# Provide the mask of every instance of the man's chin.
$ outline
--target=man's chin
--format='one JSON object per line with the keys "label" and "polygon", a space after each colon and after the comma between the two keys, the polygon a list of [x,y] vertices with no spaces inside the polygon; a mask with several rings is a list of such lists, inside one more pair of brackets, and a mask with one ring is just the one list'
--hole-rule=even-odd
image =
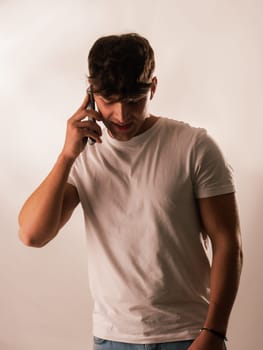
{"label": "man's chin", "polygon": [[130,125],[132,126],[129,128],[124,128],[122,129],[115,126],[111,127],[113,126],[109,127],[107,125],[108,132],[111,137],[120,141],[127,141],[131,139],[135,136],[136,136],[136,131],[138,130],[135,130],[134,125]]}

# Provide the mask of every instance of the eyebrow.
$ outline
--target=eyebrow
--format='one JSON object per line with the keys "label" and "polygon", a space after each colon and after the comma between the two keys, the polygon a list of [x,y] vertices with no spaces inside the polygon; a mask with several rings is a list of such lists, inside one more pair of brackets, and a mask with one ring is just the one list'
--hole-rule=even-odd
{"label": "eyebrow", "polygon": [[146,94],[144,95],[139,96],[135,97],[129,97],[121,99],[115,98],[116,99],[111,99],[103,97],[103,96],[98,94],[98,96],[106,102],[112,103],[119,102],[127,102],[125,103],[133,102],[137,102],[143,99],[147,96]]}

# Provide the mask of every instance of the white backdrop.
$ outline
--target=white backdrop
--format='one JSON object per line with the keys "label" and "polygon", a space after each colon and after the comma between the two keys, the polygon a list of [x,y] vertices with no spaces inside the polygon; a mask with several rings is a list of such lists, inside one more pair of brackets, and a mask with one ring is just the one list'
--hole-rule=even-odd
{"label": "white backdrop", "polygon": [[263,69],[262,22],[263,4],[261,0],[170,0],[111,0],[55,0],[36,1],[32,0],[0,0],[0,100],[1,135],[0,159],[1,169],[0,188],[1,192],[0,279],[0,350],[91,350],[91,315],[92,303],[89,292],[87,267],[86,244],[80,207],[70,222],[55,239],[42,249],[26,248],[18,239],[17,214],[24,200],[48,173],[63,145],[66,121],[80,105],[85,93],[86,58],[90,47],[99,36],[132,31],[147,36],[156,52],[157,74],[159,81],[158,89],[151,107],[152,113],[186,121],[193,125],[207,128],[209,132],[218,142],[235,171],[243,235],[245,261],[239,294],[234,307],[228,334],[230,350],[245,350],[255,348],[261,343],[263,279],[261,268],[263,186],[262,181],[263,165],[262,158],[263,138],[262,111]]}

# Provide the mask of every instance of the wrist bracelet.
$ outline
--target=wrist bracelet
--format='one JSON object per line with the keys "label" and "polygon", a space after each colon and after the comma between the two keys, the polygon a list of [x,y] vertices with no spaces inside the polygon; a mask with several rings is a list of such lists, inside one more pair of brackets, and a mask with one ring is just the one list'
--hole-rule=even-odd
{"label": "wrist bracelet", "polygon": [[228,340],[225,334],[222,333],[210,328],[209,328],[204,327],[200,329],[200,332],[204,330],[205,331],[207,331],[212,333],[222,339],[226,341]]}

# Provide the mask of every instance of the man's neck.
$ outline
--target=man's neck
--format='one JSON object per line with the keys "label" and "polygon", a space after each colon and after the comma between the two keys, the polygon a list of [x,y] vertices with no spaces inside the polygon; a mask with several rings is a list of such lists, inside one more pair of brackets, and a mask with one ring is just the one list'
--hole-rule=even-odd
{"label": "man's neck", "polygon": [[137,134],[136,135],[136,136],[141,134],[149,129],[156,123],[159,118],[160,117],[152,116],[154,115],[149,115],[149,117],[145,118],[144,122],[141,127]]}

